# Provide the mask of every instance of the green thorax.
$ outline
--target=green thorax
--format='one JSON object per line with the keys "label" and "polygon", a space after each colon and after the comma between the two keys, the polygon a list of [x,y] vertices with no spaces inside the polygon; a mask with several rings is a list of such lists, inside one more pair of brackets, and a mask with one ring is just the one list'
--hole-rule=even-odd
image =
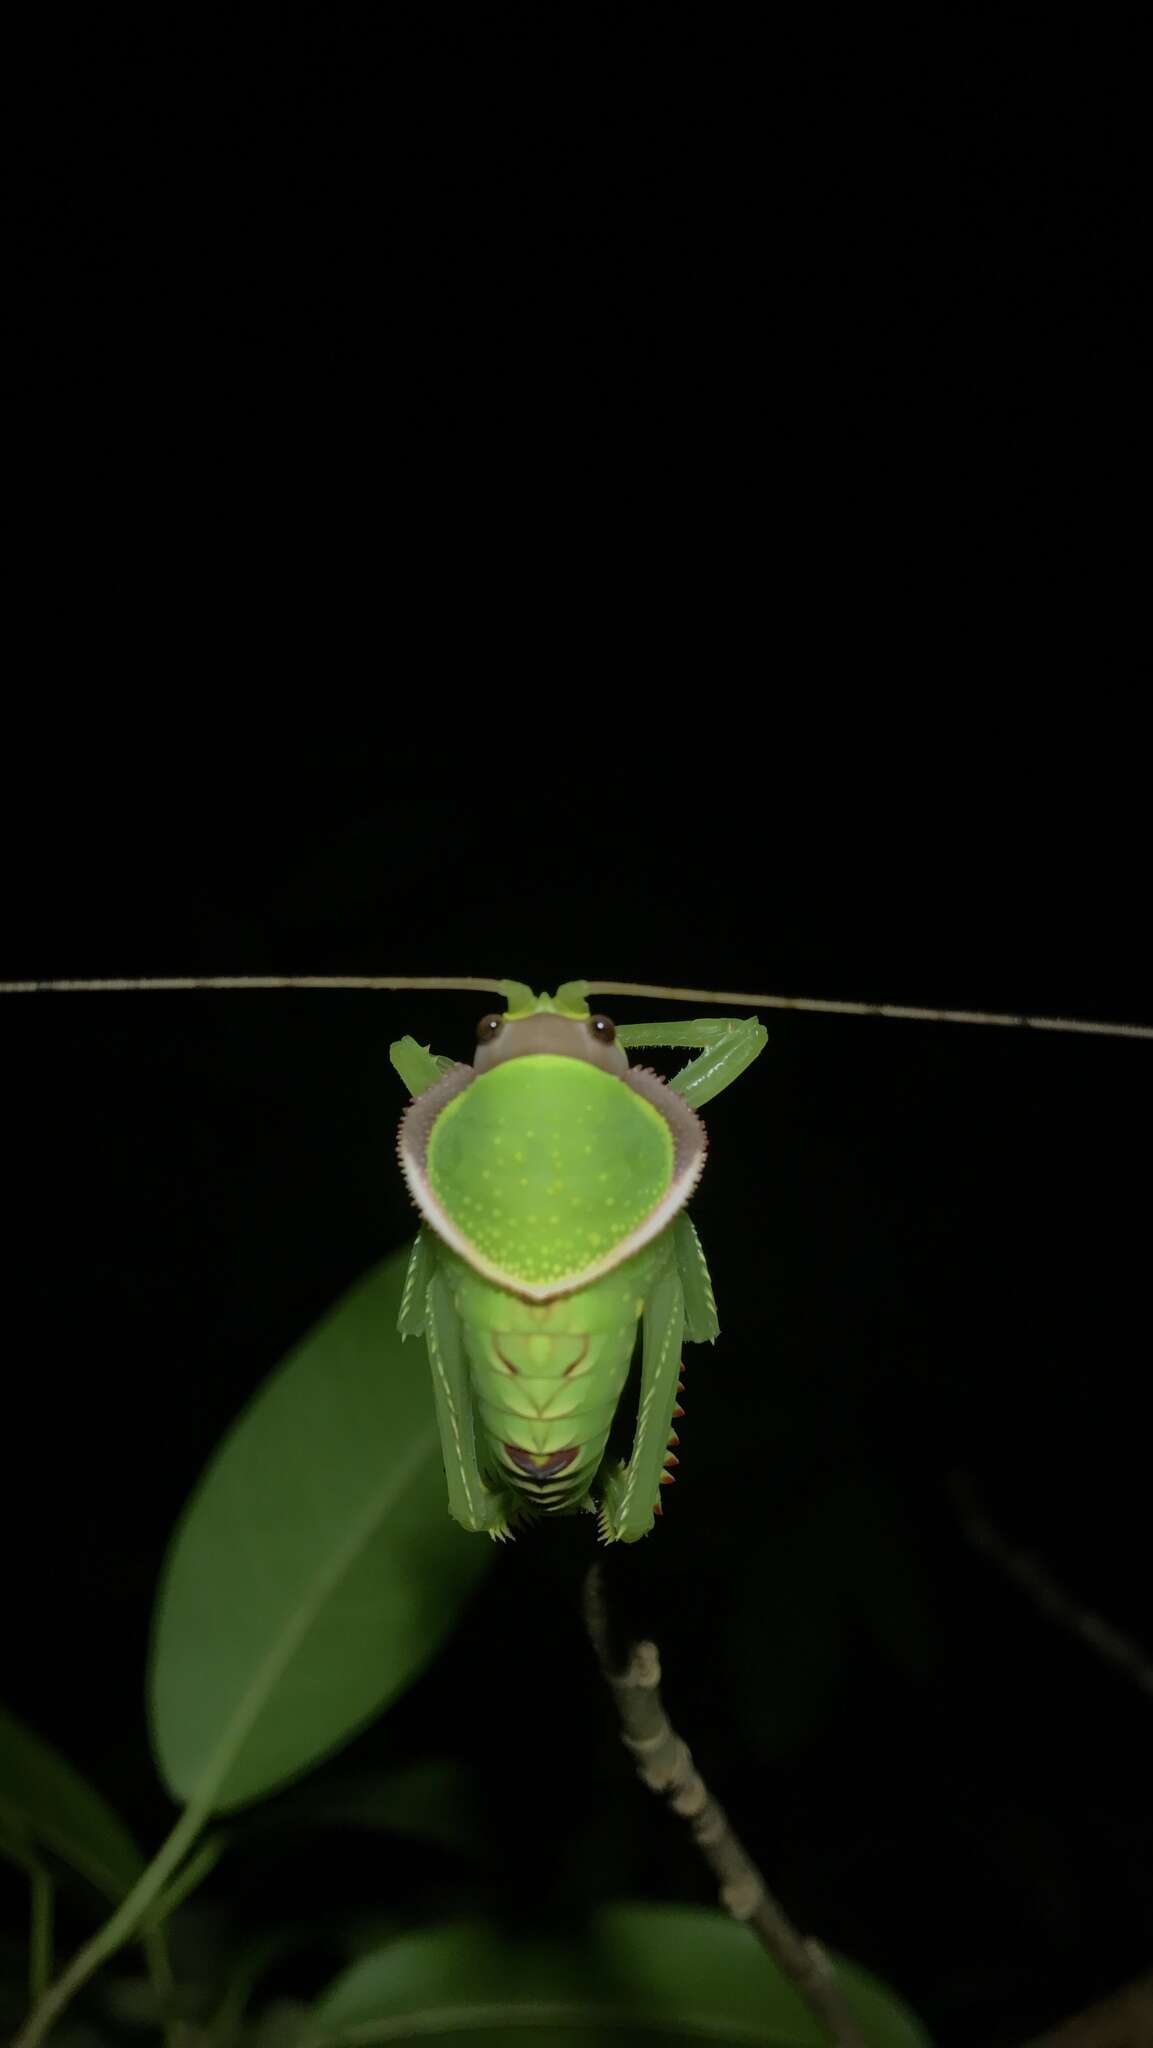
{"label": "green thorax", "polygon": [[674,1174],[674,1140],[665,1116],[641,1095],[586,1061],[541,1053],[510,1060],[477,1077],[440,1111],[429,1137],[426,1166],[430,1185],[448,1217],[491,1266],[530,1287],[543,1287],[585,1267],[594,1266],[634,1232],[669,1190]]}

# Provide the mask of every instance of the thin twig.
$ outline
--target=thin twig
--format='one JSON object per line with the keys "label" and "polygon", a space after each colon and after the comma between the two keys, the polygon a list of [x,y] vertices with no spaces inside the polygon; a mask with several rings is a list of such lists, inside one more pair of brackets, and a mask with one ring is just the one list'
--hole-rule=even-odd
{"label": "thin twig", "polygon": [[660,1694],[660,1667],[657,1646],[648,1640],[633,1645],[623,1666],[617,1667],[612,1654],[601,1567],[595,1564],[586,1576],[583,1598],[584,1621],[604,1679],[612,1691],[620,1720],[622,1740],[632,1755],[642,1781],[688,1823],[699,1848],[718,1881],[721,1903],[734,1919],[750,1928],[838,2048],[866,2048],[865,2040],[845,2002],[827,1956],[816,1941],[801,1936],[771,1894],[721,1806],[703,1782],[687,1745],[670,1724]]}
{"label": "thin twig", "polygon": [[1088,1607],[1069,1595],[1036,1555],[1014,1545],[995,1527],[982,1506],[973,1479],[966,1473],[953,1473],[948,1484],[963,1531],[969,1541],[1024,1593],[1045,1614],[1126,1675],[1144,1692],[1153,1697],[1153,1661],[1137,1644]]}

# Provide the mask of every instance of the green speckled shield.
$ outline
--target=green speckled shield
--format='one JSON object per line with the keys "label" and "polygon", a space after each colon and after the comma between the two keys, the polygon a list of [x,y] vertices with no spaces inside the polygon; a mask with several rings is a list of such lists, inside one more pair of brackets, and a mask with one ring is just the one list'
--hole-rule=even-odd
{"label": "green speckled shield", "polygon": [[544,1300],[584,1285],[620,1264],[665,1228],[688,1199],[704,1165],[704,1126],[678,1095],[645,1069],[612,1075],[583,1060],[548,1053],[515,1058],[477,1077],[469,1067],[456,1068],[412,1104],[400,1128],[400,1159],[411,1193],[433,1230],[481,1274],[530,1299]]}

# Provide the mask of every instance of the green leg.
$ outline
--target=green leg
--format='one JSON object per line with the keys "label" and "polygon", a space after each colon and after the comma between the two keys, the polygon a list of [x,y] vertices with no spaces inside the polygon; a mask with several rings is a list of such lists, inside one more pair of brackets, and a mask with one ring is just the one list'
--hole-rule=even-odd
{"label": "green leg", "polygon": [[649,1047],[670,1046],[700,1049],[700,1055],[676,1075],[669,1083],[695,1110],[720,1093],[741,1075],[766,1046],[769,1033],[759,1019],[710,1018],[653,1024],[635,1024],[618,1027],[617,1042],[627,1047]]}
{"label": "green leg", "polygon": [[685,1323],[684,1334],[686,1342],[714,1342],[719,1334],[719,1323],[711,1279],[699,1237],[687,1212],[683,1210],[674,1223],[674,1246],[684,1299]]}
{"label": "green leg", "polygon": [[390,1045],[390,1060],[414,1099],[443,1077],[444,1073],[458,1063],[447,1057],[433,1054],[428,1047],[422,1047],[409,1035]]}
{"label": "green leg", "polygon": [[487,1484],[477,1461],[473,1397],[461,1326],[446,1279],[434,1265],[426,1290],[425,1333],[432,1374],[437,1418],[448,1488],[450,1514],[469,1532],[486,1532],[495,1539],[504,1540],[510,1533],[511,1500]]}
{"label": "green leg", "polygon": [[419,1337],[425,1334],[427,1314],[427,1291],[435,1270],[435,1249],[429,1233],[422,1228],[414,1241],[406,1273],[397,1325],[401,1338]]}
{"label": "green leg", "polygon": [[634,1542],[644,1536],[653,1526],[661,1481],[665,1472],[680,1366],[686,1307],[676,1260],[671,1260],[654,1286],[643,1314],[643,1358],[637,1422],[629,1462],[610,1472],[604,1485],[599,1530],[604,1541]]}

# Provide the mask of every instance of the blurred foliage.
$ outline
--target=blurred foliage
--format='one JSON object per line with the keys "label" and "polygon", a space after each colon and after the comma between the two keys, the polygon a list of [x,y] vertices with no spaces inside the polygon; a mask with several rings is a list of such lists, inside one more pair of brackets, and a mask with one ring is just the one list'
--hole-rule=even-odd
{"label": "blurred foliage", "polygon": [[0,1849],[19,1859],[30,1847],[50,1852],[111,1899],[123,1897],[144,1870],[144,1858],[116,1813],[70,1764],[0,1706]]}
{"label": "blurred foliage", "polygon": [[450,1627],[458,1605],[491,1561],[489,1545],[471,1541],[447,1518],[439,1443],[429,1399],[427,1362],[421,1344],[402,1342],[395,1328],[408,1256],[403,1251],[373,1271],[297,1347],[234,1426],[189,1503],[169,1556],[156,1611],[151,1682],[153,1736],[159,1768],[174,1796],[212,1811],[230,1811],[294,1777],[339,1744],[410,1683]]}
{"label": "blurred foliage", "polygon": [[[313,2008],[301,2040],[310,2048],[338,2048],[344,2042],[372,2040],[374,2023],[390,2038],[405,2038],[401,2022],[410,2019],[413,2036],[445,2043],[466,2031],[498,2043],[514,2025],[516,2040],[561,2038],[582,2048],[599,2041],[733,2041],[768,2048],[824,2048],[826,2035],[750,1934],[718,1911],[623,1904],[599,1910],[579,1938],[511,1942],[495,1928],[463,1925],[424,1931],[365,1957],[333,1983]],[[928,2038],[888,1991],[841,1963],[843,1988],[869,2042],[879,2048],[928,2048]]]}
{"label": "blurred foliage", "polygon": [[[620,1626],[658,1638],[676,1723],[796,1920],[905,1990],[945,2045],[1009,2048],[1139,1969],[1153,1949],[1147,1703],[1027,1607],[964,1547],[941,1481],[958,1460],[976,1471],[992,1517],[1116,1624],[1148,1639],[1144,1435],[1122,1426],[1146,1329],[1144,1216],[1116,1156],[1147,1156],[1137,1053],[1091,1045],[779,1017],[764,1061],[709,1116],[710,1164],[693,1205],[718,1287],[722,1340],[689,1352],[679,1474],[654,1538],[605,1564]],[[371,1515],[369,1462],[389,1436],[379,1389],[317,1359],[300,1422],[329,1471],[313,1511],[300,1435],[260,1456],[230,1448],[238,1398],[412,1218],[387,1154],[400,1095],[385,1050],[400,1029],[457,1054],[472,1042],[472,999],[408,998],[10,1006],[8,1144],[21,1178],[7,1304],[14,1416],[6,1484],[10,1698],[154,1848],[173,1816],[151,1767],[140,1683],[148,1608],[178,1499],[216,1496],[196,1564],[165,1576],[176,1633],[160,1755],[178,1790],[201,1786],[260,1630],[264,1515],[282,1620],[300,1622],[301,1546],[348,1537],[330,1436],[350,1402],[349,1468]],[[335,1695],[310,1683],[309,1646],[376,1613],[318,1606],[300,1641],[301,1696],[274,1687],[222,1781],[224,1854],[166,1928],[179,1995],[200,2024],[227,1999],[268,2029],[290,2029],[342,1971],[383,1941],[462,1924],[496,1927],[510,1946],[562,1940],[609,1900],[713,1904],[691,1841],[636,1788],[575,1617],[590,1528],[543,1526],[498,1559],[453,1529],[430,1465],[426,1533],[446,1572],[435,1637],[410,1636],[399,1577],[397,1633],[350,1639],[352,1681]],[[395,818],[329,820],[268,890],[238,908],[229,860],[173,936],[165,890],[120,931],[114,959],[150,968],[382,964],[381,931],[401,967],[495,964],[548,984],[583,970],[628,971],[643,905],[646,957],[683,977],[685,924],[693,925],[693,981],[830,988],[826,925],[767,948],[761,921],[743,951],[636,866],[626,902],[614,863],[593,864],[572,816],[573,872],[529,862],[491,896],[472,887],[484,816],[446,812],[413,868],[394,866]],[[66,2026],[130,2040],[116,1985],[139,2016],[156,1993],[126,1950],[78,2000]],[[861,914],[859,956],[836,975],[882,996],[929,990],[925,958],[874,960],[875,927]],[[98,1897],[45,1846],[57,1883],[57,1954],[67,1957],[96,1923]],[[85,945],[52,926],[57,957],[98,970],[110,960],[104,895]],[[0,1869],[0,1919],[25,1924],[25,1869]],[[1,1965],[13,2025],[24,2001],[24,1944],[12,1943]],[[386,1574],[413,1552],[381,1524],[368,1544]],[[413,1344],[387,1370],[411,1375],[414,1422],[428,1367]],[[432,936],[413,912],[415,869],[439,906]],[[403,829],[423,829],[425,789],[414,783]]]}
{"label": "blurred foliage", "polygon": [[[780,2048],[819,2048],[820,2031],[751,1935],[714,1910],[604,1905],[580,1933],[532,1921],[537,1902],[520,1887],[505,1891],[514,1922],[462,1920],[472,1872],[500,1861],[461,1756],[406,1756],[388,1768],[293,1784],[414,1685],[494,1557],[490,1543],[465,1536],[448,1518],[423,1347],[400,1342],[396,1323],[407,1253],[376,1267],[297,1345],[228,1431],[180,1518],[157,1593],[149,1678],[155,1760],[171,1792],[186,1805],[180,1856],[147,1866],[112,1807],[50,1746],[8,1713],[0,1714],[0,1854],[42,1883],[75,1874],[113,1901],[128,1899],[148,1974],[127,1970],[119,1945],[82,2001],[96,2023],[68,2014],[51,2038],[66,2048],[161,2028],[184,2048],[316,2044],[413,2037],[544,2040],[723,2039]],[[922,2048],[927,2038],[887,1991],[844,1965],[846,1991],[874,2048]],[[378,1839],[370,1859],[395,1879],[394,1912],[342,1892],[342,1880]],[[5,2018],[15,2024],[23,2001],[16,1981],[3,1983]],[[209,1816],[230,1814],[228,1831],[196,1842]],[[598,1889],[618,1893],[623,1869]],[[279,1907],[273,1871],[289,1885]]]}

